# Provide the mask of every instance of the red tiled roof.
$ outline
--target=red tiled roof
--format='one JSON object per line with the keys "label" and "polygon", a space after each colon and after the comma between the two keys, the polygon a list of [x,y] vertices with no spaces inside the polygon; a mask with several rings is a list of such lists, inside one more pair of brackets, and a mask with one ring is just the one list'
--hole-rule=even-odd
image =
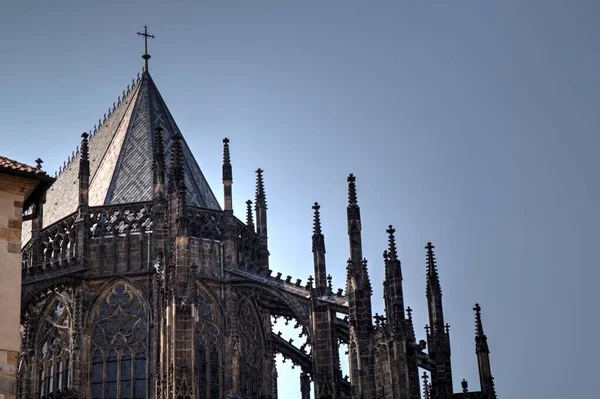
{"label": "red tiled roof", "polygon": [[24,176],[29,175],[32,177],[40,176],[48,176],[45,171],[29,165],[21,163],[5,157],[0,156],[0,172],[9,172],[7,173],[15,172],[19,174]]}

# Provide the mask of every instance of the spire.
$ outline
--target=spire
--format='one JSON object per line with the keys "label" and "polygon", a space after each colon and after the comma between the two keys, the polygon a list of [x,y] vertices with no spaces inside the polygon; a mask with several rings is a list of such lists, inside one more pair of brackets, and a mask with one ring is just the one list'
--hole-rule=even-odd
{"label": "spire", "polygon": [[387,317],[392,328],[399,334],[401,339],[408,339],[405,330],[405,320],[401,262],[398,259],[395,237],[395,230],[391,224],[386,231],[389,235],[388,240],[388,250],[384,252],[385,272],[386,278],[384,282],[384,292],[386,311]]}
{"label": "spire", "polygon": [[423,399],[431,399],[431,386],[428,381],[428,376],[424,371],[422,376],[423,384]]}
{"label": "spire", "polygon": [[481,389],[483,393],[488,395],[487,398],[495,398],[496,396],[493,378],[491,372],[490,360],[489,353],[490,353],[487,341],[487,337],[484,333],[481,316],[481,306],[477,303],[473,309],[475,313],[476,335],[475,334],[476,350],[478,364],[480,383]]}
{"label": "spire", "polygon": [[412,315],[413,310],[409,306],[406,310],[407,316],[408,316],[407,323],[408,329],[409,341],[414,342],[416,342],[416,337]]}
{"label": "spire", "polygon": [[395,240],[395,230],[392,225],[389,225],[388,229],[385,231],[389,234],[388,241],[388,252],[390,260],[398,260],[397,253],[397,248]]}
{"label": "spire", "polygon": [[432,372],[432,388],[436,395],[452,395],[452,380],[450,340],[448,327],[444,321],[442,294],[437,268],[436,259],[433,251],[434,247],[430,241],[426,246],[426,290],[428,306],[429,322],[431,332],[428,336],[428,352],[430,356],[438,365],[438,369]]}
{"label": "spire", "polygon": [[232,197],[232,166],[230,160],[229,139],[224,137],[223,142],[223,156],[222,177],[224,189],[224,210],[233,212]]}
{"label": "spire", "polygon": [[434,247],[430,241],[425,247],[427,251],[426,256],[426,293],[428,301],[429,317],[433,335],[443,333],[444,323],[442,297],[442,292],[437,268],[436,259],[434,252]]}
{"label": "spire", "polygon": [[327,291],[327,287],[325,255],[325,248],[324,237],[321,229],[320,210],[320,206],[316,201],[312,207],[314,211],[313,228],[312,245],[312,249],[314,260],[314,267],[316,288],[318,296],[326,295]]}
{"label": "spire", "polygon": [[262,237],[267,238],[267,208],[266,197],[263,178],[263,170],[259,168],[256,171],[257,174],[256,189],[255,207],[256,213],[256,220],[257,234]]}
{"label": "spire", "polygon": [[476,333],[475,339],[476,341],[476,353],[489,353],[489,348],[487,342],[487,338],[485,334],[484,334],[481,316],[481,309],[480,304],[476,303],[473,309],[475,313]]}
{"label": "spire", "polygon": [[138,35],[144,37],[145,48],[145,52],[142,56],[145,62],[145,66],[144,71],[148,73],[148,60],[152,57],[148,53],[148,39],[151,38],[155,38],[155,36],[148,33],[148,29],[146,25],[144,25],[144,31],[142,32],[137,32]]}
{"label": "spire", "polygon": [[441,296],[441,289],[437,267],[436,260],[434,252],[434,247],[431,242],[428,242],[425,248],[427,249],[427,253],[426,257],[427,261],[427,292],[429,296],[431,290],[438,290]]}
{"label": "spire", "polygon": [[246,201],[246,225],[254,231],[254,218],[252,214],[252,202],[253,201],[250,200]]}
{"label": "spire", "polygon": [[156,133],[153,143],[154,148],[153,155],[153,195],[155,199],[160,198],[164,198],[165,194],[165,167],[164,162],[165,158],[163,132],[162,126],[155,129]]}
{"label": "spire", "polygon": [[257,178],[256,185],[256,189],[255,208],[262,207],[266,208],[266,196],[264,186],[264,182],[262,173],[265,172],[260,168],[256,170]]}
{"label": "spire", "polygon": [[175,132],[172,137],[173,153],[173,157],[171,167],[170,186],[170,190],[176,191],[181,195],[185,196],[186,188],[184,176],[183,160],[181,140],[181,135]]}
{"label": "spire", "polygon": [[89,203],[89,187],[90,169],[89,154],[88,137],[88,133],[84,132],[81,136],[82,137],[80,155],[80,161],[78,177],[79,177],[79,213],[87,213],[87,207]]}
{"label": "spire", "polygon": [[347,179],[348,183],[348,206],[358,206],[357,201],[357,196],[355,180],[355,176],[352,174],[350,174]]}
{"label": "spire", "polygon": [[354,175],[350,174],[347,179],[348,185],[347,223],[350,247],[350,257],[353,262],[358,265],[363,260],[362,247],[362,241],[361,232],[362,228],[361,223],[360,208],[357,203],[356,180]]}

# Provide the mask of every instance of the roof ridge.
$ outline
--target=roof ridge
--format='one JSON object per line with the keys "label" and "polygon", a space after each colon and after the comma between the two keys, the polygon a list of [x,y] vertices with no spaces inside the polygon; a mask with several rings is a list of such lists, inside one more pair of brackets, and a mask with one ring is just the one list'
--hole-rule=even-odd
{"label": "roof ridge", "polygon": [[[93,128],[89,130],[89,143],[92,140],[102,127],[107,127],[110,119],[118,107],[119,108],[125,101],[130,99],[130,96],[135,92],[134,88],[141,83],[141,74],[138,72],[137,76],[132,79],[131,86],[130,84],[122,91],[122,95],[117,97],[117,101],[113,102],[112,108],[109,107],[107,115],[105,112],[103,119],[99,119],[97,125],[95,124]],[[60,177],[65,170],[73,163],[79,154],[80,150],[78,145],[76,148],[71,154],[58,168],[54,173],[54,177],[56,178]],[[142,68],[142,75],[145,69]]]}
{"label": "roof ridge", "polygon": [[51,177],[40,167],[36,167],[4,156],[0,155],[0,168],[12,169],[12,170],[29,173],[36,174],[40,174],[45,175]]}

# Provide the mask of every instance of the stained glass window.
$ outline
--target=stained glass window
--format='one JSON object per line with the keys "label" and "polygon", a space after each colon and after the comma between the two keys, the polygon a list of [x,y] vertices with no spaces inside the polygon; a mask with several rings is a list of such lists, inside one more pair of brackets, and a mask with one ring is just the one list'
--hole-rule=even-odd
{"label": "stained glass window", "polygon": [[62,391],[70,387],[71,324],[71,317],[65,304],[57,298],[52,301],[42,319],[40,329],[37,349],[38,369],[38,392],[40,398]]}
{"label": "stained glass window", "polygon": [[92,399],[142,399],[147,397],[147,355],[146,341],[148,329],[147,311],[140,298],[127,284],[117,283],[112,288],[98,303],[94,311],[95,321],[92,328],[92,348],[93,354],[91,367]]}

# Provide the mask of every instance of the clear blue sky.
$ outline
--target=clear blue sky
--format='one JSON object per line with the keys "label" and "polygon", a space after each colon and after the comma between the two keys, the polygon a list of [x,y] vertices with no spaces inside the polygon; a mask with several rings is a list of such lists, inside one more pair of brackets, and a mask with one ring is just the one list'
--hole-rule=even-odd
{"label": "clear blue sky", "polygon": [[[335,286],[343,287],[348,249],[345,216],[347,173],[356,174],[363,219],[363,241],[374,289],[374,311],[382,311],[383,250],[386,246],[386,225],[394,224],[403,266],[406,303],[413,308],[417,330],[421,335],[426,321],[424,244],[430,239],[436,246],[448,323],[452,324],[453,368],[457,390],[463,377],[478,390],[472,306],[481,302],[499,396],[510,399],[584,397],[597,397],[600,320],[596,282],[600,276],[596,250],[600,222],[598,176],[600,65],[600,1],[447,1],[443,2],[383,1],[237,1],[112,1],[4,2],[0,16],[0,154],[31,163],[40,156],[47,170],[54,171],[78,144],[80,133],[93,127],[141,67],[142,40],[134,34],[146,23],[157,38],[150,43],[151,73],[214,191],[221,200],[221,138],[231,138],[236,214],[243,218],[245,200],[254,196],[254,169],[265,168],[272,269],[304,279],[312,272],[311,235],[312,202],[321,202],[328,264]],[[299,399],[297,375],[287,364],[280,368],[282,397]]]}

